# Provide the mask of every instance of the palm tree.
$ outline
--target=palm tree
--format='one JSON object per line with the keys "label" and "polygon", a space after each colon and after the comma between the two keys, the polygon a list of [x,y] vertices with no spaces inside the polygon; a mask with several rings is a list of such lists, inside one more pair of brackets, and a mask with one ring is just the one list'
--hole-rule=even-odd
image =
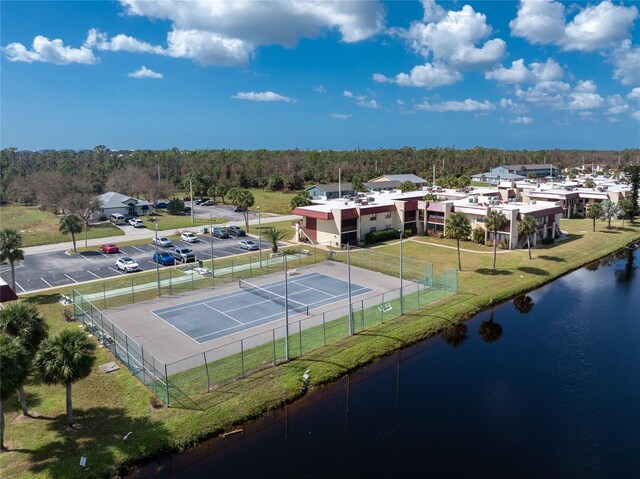
{"label": "palm tree", "polygon": [[[24,302],[14,302],[8,304],[5,308],[0,310],[0,333],[14,337],[20,340],[28,354],[31,362],[34,358],[39,347],[43,340],[48,337],[48,326],[44,319],[34,305]],[[19,401],[22,407],[23,415],[29,416],[26,400],[26,395],[22,384],[17,389]]]}
{"label": "palm tree", "polygon": [[10,265],[12,278],[12,288],[15,292],[16,287],[15,276],[15,261],[24,261],[24,252],[20,248],[22,245],[22,236],[14,229],[3,229],[0,233],[0,262],[8,261]]}
{"label": "palm tree", "polygon": [[458,323],[443,331],[442,330],[441,336],[445,342],[455,348],[461,345],[465,341],[470,337],[466,334],[468,329],[466,323]]}
{"label": "palm tree", "polygon": [[225,196],[229,199],[230,203],[235,204],[236,204],[237,196],[240,190],[237,188],[232,188],[228,189]]}
{"label": "palm tree", "polygon": [[458,268],[461,272],[460,239],[467,239],[472,233],[470,221],[464,213],[460,212],[452,213],[446,218],[445,227],[446,236],[456,240],[457,248]]}
{"label": "palm tree", "polygon": [[83,227],[83,223],[82,219],[78,216],[74,214],[67,214],[62,217],[59,224],[59,231],[63,234],[72,234],[73,248],[74,252],[77,251],[76,246],[76,241],[75,234],[82,232]]}
{"label": "palm tree", "polygon": [[67,425],[73,428],[72,384],[86,377],[90,374],[95,361],[95,343],[90,340],[82,330],[73,329],[65,329],[59,335],[47,339],[43,342],[34,362],[40,376],[46,384],[64,384],[66,388]]}
{"label": "palm tree", "polygon": [[487,214],[485,220],[486,227],[489,232],[493,233],[493,269],[496,269],[497,241],[497,233],[502,230],[508,225],[508,221],[504,214],[500,211],[496,210],[490,210]]}
{"label": "palm tree", "polygon": [[290,205],[293,210],[294,208],[307,206],[311,204],[311,198],[307,190],[301,190],[290,200]]}
{"label": "palm tree", "polygon": [[586,208],[586,216],[593,220],[593,232],[597,231],[596,230],[596,219],[602,218],[602,207],[600,203],[589,203]]}
{"label": "palm tree", "polygon": [[605,200],[600,203],[602,209],[601,218],[603,221],[607,221],[607,229],[611,229],[611,220],[618,214],[619,210],[618,206],[610,200]]}
{"label": "palm tree", "polygon": [[254,205],[255,201],[254,195],[250,191],[245,189],[246,190],[239,190],[237,191],[235,199],[237,206],[243,208],[243,213],[245,221],[245,225],[247,230],[249,229],[248,219],[249,213],[249,208]]}
{"label": "palm tree", "polygon": [[531,297],[525,294],[516,297],[513,301],[513,304],[517,311],[523,314],[527,314],[533,309],[534,303]]}
{"label": "palm tree", "polygon": [[583,187],[586,188],[595,188],[596,185],[594,180],[591,178],[587,178],[583,183]]}
{"label": "palm tree", "polygon": [[525,215],[521,221],[517,225],[518,233],[522,235],[526,235],[527,241],[528,251],[528,255],[530,260],[532,259],[531,254],[531,247],[530,238],[536,233],[537,229],[537,223],[535,218],[529,215]]}
{"label": "palm tree", "polygon": [[277,243],[281,240],[286,236],[286,231],[272,227],[269,227],[264,230],[264,236],[272,245],[272,250],[274,253],[278,251],[278,247]]}
{"label": "palm tree", "polygon": [[19,339],[5,334],[0,334],[0,450],[5,450],[4,443],[4,415],[3,402],[10,396],[13,391],[22,386],[28,375],[30,360],[28,353]]}
{"label": "palm tree", "polygon": [[416,184],[409,180],[407,180],[400,185],[400,188],[402,192],[408,192],[417,190],[417,188]]}

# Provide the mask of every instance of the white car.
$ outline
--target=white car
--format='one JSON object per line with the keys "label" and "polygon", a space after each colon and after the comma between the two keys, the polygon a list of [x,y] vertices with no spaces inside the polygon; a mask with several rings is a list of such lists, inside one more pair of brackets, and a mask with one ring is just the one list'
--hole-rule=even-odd
{"label": "white car", "polygon": [[116,265],[117,269],[127,272],[131,272],[139,270],[139,264],[130,257],[124,257],[117,260]]}
{"label": "white car", "polygon": [[190,243],[194,243],[198,241],[198,239],[193,233],[185,232],[186,233],[182,233],[180,239],[185,242]]}
{"label": "white car", "polygon": [[152,243],[154,245],[158,244],[157,245],[161,247],[171,247],[173,246],[172,241],[165,237],[160,237],[158,238],[153,238]]}
{"label": "white car", "polygon": [[258,250],[259,248],[258,244],[255,242],[251,240],[241,240],[239,243],[239,248],[244,249],[251,251]]}
{"label": "white car", "polygon": [[136,228],[140,228],[145,226],[142,220],[138,218],[133,218],[129,220],[129,224],[134,227]]}

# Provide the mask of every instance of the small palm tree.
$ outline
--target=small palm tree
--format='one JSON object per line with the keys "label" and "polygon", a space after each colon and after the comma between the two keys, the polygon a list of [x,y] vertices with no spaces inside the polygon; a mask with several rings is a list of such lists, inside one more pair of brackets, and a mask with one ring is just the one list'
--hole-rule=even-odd
{"label": "small palm tree", "polygon": [[254,195],[248,190],[238,190],[236,194],[235,201],[238,206],[244,208],[243,215],[245,220],[245,224],[247,231],[249,228],[248,220],[249,212],[249,208],[254,205],[255,201]]}
{"label": "small palm tree", "polygon": [[264,236],[272,245],[272,250],[274,253],[278,251],[278,247],[277,243],[281,240],[286,236],[286,231],[272,227],[269,227],[264,230]]}
{"label": "small palm tree", "polygon": [[8,261],[11,269],[12,283],[12,288],[15,292],[16,287],[15,276],[15,261],[24,261],[24,253],[20,248],[22,245],[22,236],[14,229],[5,229],[0,232],[0,262]]}
{"label": "small palm tree", "polygon": [[4,412],[3,405],[5,400],[10,396],[13,391],[22,386],[28,375],[30,360],[28,353],[19,339],[5,334],[0,334],[0,450],[5,450],[4,443]]}
{"label": "small palm tree", "polygon": [[529,215],[525,215],[523,219],[517,224],[518,233],[522,235],[526,235],[527,240],[528,252],[529,259],[532,259],[531,254],[531,244],[530,240],[532,236],[536,233],[537,229],[537,223],[534,217]]}
{"label": "small palm tree", "polygon": [[587,205],[586,212],[587,217],[593,220],[593,232],[597,231],[596,230],[596,220],[602,216],[602,206],[598,203],[591,203]]}
{"label": "small palm tree", "polygon": [[500,211],[496,210],[490,210],[487,214],[485,220],[486,227],[489,232],[493,233],[493,269],[496,270],[497,237],[497,233],[502,230],[508,225],[508,221],[504,214]]}
{"label": "small palm tree", "polygon": [[44,382],[48,384],[64,384],[66,388],[67,425],[73,428],[72,384],[86,377],[90,374],[95,361],[95,343],[90,340],[83,331],[75,329],[65,329],[59,335],[47,339],[43,342],[34,362],[35,366]]}
{"label": "small palm tree", "polygon": [[[25,302],[14,302],[9,304],[4,308],[0,310],[0,333],[5,334],[18,339],[22,344],[29,355],[30,364],[32,362],[40,345],[48,336],[48,326],[44,319],[35,306]],[[26,400],[26,396],[23,385],[20,385],[17,390],[20,403],[25,416],[29,416]]]}
{"label": "small palm tree", "polygon": [[306,190],[301,190],[290,200],[290,205],[292,209],[299,207],[309,206],[311,203],[311,198],[309,192]]}
{"label": "small palm tree", "polygon": [[457,213],[452,213],[446,218],[445,229],[446,237],[456,239],[457,249],[458,268],[461,272],[460,239],[467,239],[472,233],[470,221],[464,213],[456,212]]}
{"label": "small palm tree", "polygon": [[400,188],[402,192],[408,192],[417,190],[417,188],[416,184],[409,180],[407,180],[400,185]]}
{"label": "small palm tree", "polygon": [[618,206],[610,200],[605,200],[600,203],[602,209],[601,218],[603,221],[607,221],[607,229],[611,229],[611,220],[618,214],[619,210]]}
{"label": "small palm tree", "polygon": [[83,223],[82,219],[78,216],[74,214],[67,214],[62,217],[59,224],[59,231],[63,234],[71,234],[72,236],[73,246],[74,252],[77,251],[76,244],[76,239],[75,237],[76,233],[82,232],[83,227]]}
{"label": "small palm tree", "polygon": [[594,180],[592,178],[588,178],[584,181],[583,186],[586,188],[595,188],[596,185]]}

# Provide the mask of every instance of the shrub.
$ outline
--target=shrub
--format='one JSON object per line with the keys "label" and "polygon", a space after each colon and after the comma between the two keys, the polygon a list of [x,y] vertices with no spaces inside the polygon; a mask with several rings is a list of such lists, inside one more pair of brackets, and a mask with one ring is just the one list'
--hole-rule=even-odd
{"label": "shrub", "polygon": [[107,220],[107,216],[103,214],[101,216],[100,214],[99,221],[105,221]]}
{"label": "shrub", "polygon": [[549,234],[549,235],[542,239],[542,244],[545,245],[549,245],[554,243],[555,242],[555,238],[553,238],[553,236]]}
{"label": "shrub", "polygon": [[380,242],[395,239],[399,239],[400,235],[398,230],[392,228],[379,231],[367,233],[365,236],[365,244],[372,244]]}
{"label": "shrub", "polygon": [[473,241],[479,244],[484,244],[485,242],[485,231],[483,227],[481,226],[476,226],[472,232],[472,238],[471,236],[472,241]]}
{"label": "shrub", "polygon": [[509,248],[509,244],[507,240],[502,240],[498,245],[497,247],[500,249],[507,249]]}

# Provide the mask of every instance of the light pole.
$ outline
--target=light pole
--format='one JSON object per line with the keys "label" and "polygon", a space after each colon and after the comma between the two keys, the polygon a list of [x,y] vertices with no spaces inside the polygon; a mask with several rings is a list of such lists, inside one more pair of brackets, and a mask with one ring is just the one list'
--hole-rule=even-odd
{"label": "light pole", "polygon": [[403,229],[399,230],[400,236],[400,315],[404,314],[403,313],[403,248]]}
{"label": "light pole", "polygon": [[210,228],[209,233],[210,237],[211,257],[212,280],[212,284],[214,284],[214,277],[215,269],[214,265],[213,244],[212,235],[213,231],[212,222],[212,215],[213,214],[209,213],[210,219]]}
{"label": "light pole", "polygon": [[350,251],[350,245],[351,244],[347,243],[347,255],[348,277],[348,296],[349,318],[349,333],[350,335],[354,334],[354,323],[353,319],[352,298],[352,293],[351,274]]}
{"label": "light pole", "polygon": [[154,228],[155,232],[154,237],[155,250],[157,285],[158,295],[160,298],[161,294],[160,272],[159,267],[158,244],[158,219],[155,217],[151,217],[154,224]]}
{"label": "light pole", "polygon": [[192,179],[190,179],[189,182],[190,188],[191,208],[191,219],[192,225],[194,222],[194,209],[195,203],[193,197],[193,192]]}
{"label": "light pole", "polygon": [[262,257],[261,238],[261,233],[262,235],[261,226],[261,207],[257,205],[258,215],[258,219],[259,239],[259,267],[262,268]]}
{"label": "light pole", "polygon": [[283,254],[284,271],[285,289],[285,355],[287,362],[290,358],[289,349],[289,323],[288,290],[288,278],[287,261],[286,254]]}

